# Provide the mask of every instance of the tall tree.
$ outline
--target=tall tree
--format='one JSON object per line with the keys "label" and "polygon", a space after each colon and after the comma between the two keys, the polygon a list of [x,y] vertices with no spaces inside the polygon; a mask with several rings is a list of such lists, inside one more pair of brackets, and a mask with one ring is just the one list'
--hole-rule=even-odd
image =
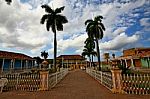
{"label": "tall tree", "polygon": [[92,62],[92,66],[94,66],[94,58],[93,57],[96,56],[97,56],[97,52],[93,50],[91,53],[92,57]]}
{"label": "tall tree", "polygon": [[46,27],[48,32],[50,28],[51,28],[51,29],[54,34],[54,62],[53,62],[55,70],[56,72],[56,63],[57,49],[57,41],[56,34],[56,30],[61,31],[63,31],[63,24],[67,23],[68,21],[66,17],[61,14],[60,14],[64,9],[65,7],[64,6],[59,8],[54,9],[56,10],[50,9],[52,8],[47,5],[42,5],[41,7],[45,9],[45,12],[48,14],[44,14],[41,19],[41,22],[39,23],[44,24],[45,20],[46,22]]}
{"label": "tall tree", "polygon": [[87,32],[89,37],[92,38],[94,38],[96,42],[97,51],[97,55],[99,64],[99,70],[101,70],[100,54],[99,45],[99,41],[98,43],[99,39],[102,39],[103,37],[103,31],[105,31],[105,28],[102,22],[103,17],[101,16],[97,16],[93,19],[95,20],[91,19],[89,19],[85,21],[86,28],[86,32]]}
{"label": "tall tree", "polygon": [[82,54],[83,57],[87,56],[89,58],[90,66],[91,68],[91,56],[90,55],[91,53],[88,48],[84,48]]}
{"label": "tall tree", "polygon": [[94,38],[87,38],[85,42],[84,41],[85,45],[83,51],[82,56],[88,56],[89,57],[90,65],[91,67],[91,54],[92,56],[92,63],[93,61],[93,56],[95,47],[95,43],[93,39]]}

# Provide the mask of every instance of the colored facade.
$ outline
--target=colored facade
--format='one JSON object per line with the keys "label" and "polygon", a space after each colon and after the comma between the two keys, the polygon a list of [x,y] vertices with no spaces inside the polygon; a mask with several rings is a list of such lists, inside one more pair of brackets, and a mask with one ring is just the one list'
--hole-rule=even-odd
{"label": "colored facade", "polygon": [[0,51],[0,73],[5,71],[16,70],[24,69],[31,68],[35,65],[35,61],[32,57],[19,53],[10,52],[4,51]]}
{"label": "colored facade", "polygon": [[122,66],[130,67],[131,66],[139,69],[144,68],[150,68],[150,48],[131,48],[133,49],[128,49],[123,51],[123,56],[116,58],[113,60],[117,60],[117,64],[124,65]]}
{"label": "colored facade", "polygon": [[86,67],[86,63],[85,58],[84,58],[80,55],[59,55],[61,56],[57,57],[57,61],[61,62],[59,63],[63,65],[63,67],[66,67],[70,69],[70,70],[77,69],[85,68]]}

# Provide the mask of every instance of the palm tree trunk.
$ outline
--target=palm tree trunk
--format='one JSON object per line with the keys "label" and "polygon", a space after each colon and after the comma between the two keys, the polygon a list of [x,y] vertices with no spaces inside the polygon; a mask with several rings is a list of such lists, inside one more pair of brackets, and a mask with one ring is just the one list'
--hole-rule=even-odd
{"label": "palm tree trunk", "polygon": [[54,33],[54,59],[53,63],[55,71],[57,71],[56,65],[56,61],[57,51],[57,44],[56,31]]}
{"label": "palm tree trunk", "polygon": [[96,39],[96,44],[97,50],[97,54],[99,66],[99,71],[101,71],[101,64],[100,57],[100,53],[99,46],[98,39]]}
{"label": "palm tree trunk", "polygon": [[91,69],[91,57],[89,55],[90,67]]}
{"label": "palm tree trunk", "polygon": [[93,54],[92,57],[92,65],[94,68],[93,61]]}

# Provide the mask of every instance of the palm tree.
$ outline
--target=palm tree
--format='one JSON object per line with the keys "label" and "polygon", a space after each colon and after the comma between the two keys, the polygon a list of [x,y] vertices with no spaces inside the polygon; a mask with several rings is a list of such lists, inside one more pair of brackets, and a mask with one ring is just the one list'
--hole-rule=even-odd
{"label": "palm tree", "polygon": [[[93,53],[95,48],[95,43],[93,39],[94,38],[87,38],[85,42],[84,41],[85,45],[83,51],[82,56],[86,56],[86,54],[89,58],[90,64],[91,67],[91,55],[95,53]],[[92,57],[92,62],[93,60],[93,55]]]}
{"label": "palm tree", "polygon": [[108,65],[108,62],[110,58],[109,53],[104,53],[104,58],[106,61]]}
{"label": "palm tree", "polygon": [[95,47],[95,43],[93,38],[88,37],[84,43],[86,44],[85,47],[89,49],[89,52],[92,58],[91,61],[92,59],[91,63],[92,61],[92,66],[93,64],[93,56],[96,56],[97,53],[94,51]]}
{"label": "palm tree", "polygon": [[101,16],[97,16],[93,19],[95,20],[90,19],[85,21],[86,28],[86,32],[87,32],[89,37],[92,38],[94,38],[96,42],[97,50],[97,54],[99,65],[99,70],[101,70],[100,57],[99,44],[98,40],[103,38],[103,31],[105,31],[105,28],[102,22],[103,17]]}
{"label": "palm tree", "polygon": [[112,56],[114,60],[115,58],[115,54],[113,52]]}
{"label": "palm tree", "polygon": [[88,37],[85,41],[85,43],[84,41],[85,47],[89,48],[91,51],[95,49],[95,43],[93,38]]}
{"label": "palm tree", "polygon": [[91,53],[92,57],[92,66],[94,66],[94,64],[93,57],[96,56],[97,56],[97,52],[93,50]]}
{"label": "palm tree", "polygon": [[45,58],[43,59],[46,60],[48,56],[48,52],[43,51],[42,53],[41,51],[41,56]]}
{"label": "palm tree", "polygon": [[84,48],[82,54],[82,56],[85,58],[86,55],[89,59],[90,65],[91,68],[91,58],[90,54],[92,53],[90,53],[88,48]]}
{"label": "palm tree", "polygon": [[12,1],[13,0],[11,0],[4,0],[6,1],[9,6]]}
{"label": "palm tree", "polygon": [[56,72],[56,63],[57,49],[57,43],[56,34],[56,30],[61,31],[63,31],[63,24],[67,23],[68,21],[66,17],[60,14],[64,9],[65,7],[64,6],[59,8],[54,9],[56,10],[50,9],[52,8],[47,5],[43,5],[40,7],[45,8],[45,12],[48,14],[44,14],[41,19],[41,22],[39,23],[44,24],[45,20],[46,22],[46,27],[48,32],[50,28],[51,28],[51,29],[54,34],[54,62],[53,62],[55,70]]}

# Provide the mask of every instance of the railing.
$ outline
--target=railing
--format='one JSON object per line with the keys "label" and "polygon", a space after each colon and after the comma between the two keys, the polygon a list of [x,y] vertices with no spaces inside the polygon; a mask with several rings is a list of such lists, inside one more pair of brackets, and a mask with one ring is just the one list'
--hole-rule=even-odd
{"label": "railing", "polygon": [[4,87],[4,91],[20,90],[33,91],[35,91],[39,89],[41,79],[40,81],[40,74],[32,74],[28,73],[30,74],[15,74],[1,75],[0,78],[6,78],[8,79],[8,83],[7,86]]}
{"label": "railing", "polygon": [[[143,95],[146,94],[150,94],[150,74],[125,74],[121,75],[121,72],[119,72],[115,70],[111,73],[114,73],[112,76],[112,74],[107,72],[108,73],[104,72],[98,71],[92,69],[88,69],[87,67],[86,72],[97,80],[103,85],[107,87],[109,89],[114,93],[118,93],[135,94],[140,94],[138,95],[143,94]],[[118,73],[120,74],[117,74]]]}
{"label": "railing", "polygon": [[[3,90],[6,91],[18,90],[25,91],[38,91],[40,89],[41,83],[43,79],[41,78],[40,73],[26,73],[22,74],[16,73],[17,74],[12,74],[0,75],[0,78],[6,78],[8,79],[8,83],[7,86],[5,86]],[[49,89],[55,86],[61,79],[65,77],[65,76],[68,72],[68,69],[64,69],[59,72],[57,72],[53,74],[48,74],[48,79],[46,80],[48,85],[48,89]]]}
{"label": "railing", "polygon": [[111,90],[113,85],[111,84],[113,84],[112,81],[112,77],[111,73],[107,72],[98,71],[91,69],[86,68],[86,72],[91,76],[97,80],[103,85],[110,90]]}
{"label": "railing", "polygon": [[68,73],[68,69],[64,70],[63,70],[59,72],[57,72],[48,76],[48,87],[51,88],[53,87],[63,79]]}
{"label": "railing", "polygon": [[126,93],[131,94],[150,94],[150,74],[133,74],[135,75],[131,74],[133,75],[123,75],[122,78],[122,88]]}

